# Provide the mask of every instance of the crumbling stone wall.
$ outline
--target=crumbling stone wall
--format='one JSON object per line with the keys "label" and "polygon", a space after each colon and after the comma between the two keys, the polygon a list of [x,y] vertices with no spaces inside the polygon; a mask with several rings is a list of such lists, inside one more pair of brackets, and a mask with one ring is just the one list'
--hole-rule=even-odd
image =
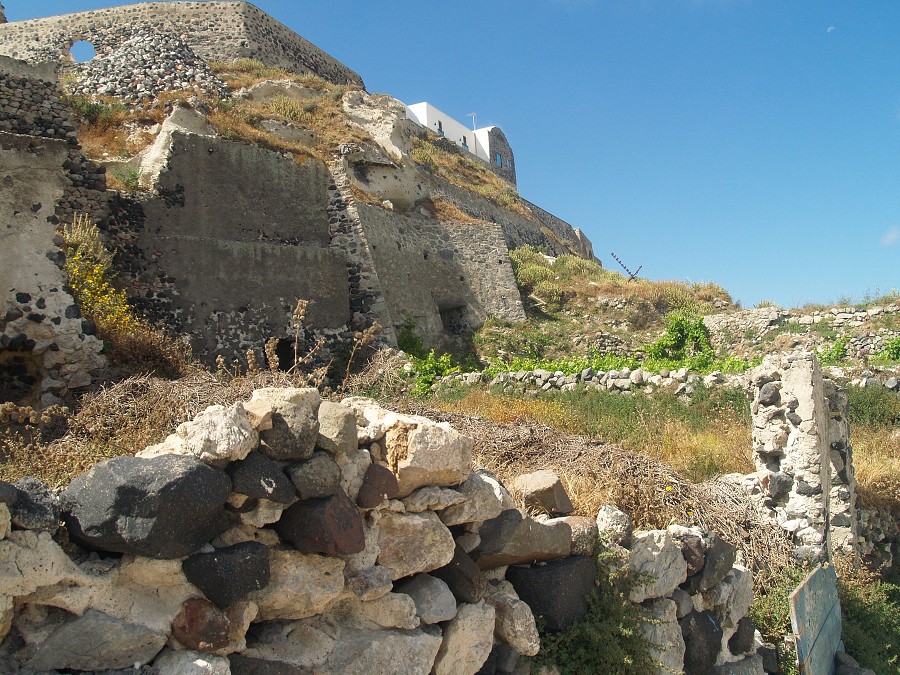
{"label": "crumbling stone wall", "polygon": [[92,44],[99,55],[107,54],[124,40],[121,27],[140,24],[161,34],[171,34],[181,38],[200,56],[208,61],[253,58],[269,65],[283,67],[296,72],[312,72],[333,83],[364,86],[360,76],[265,13],[247,2],[149,2],[95,10],[39,19],[0,24],[0,53],[31,62],[58,61],[67,57],[72,44],[81,39]]}
{"label": "crumbling stone wall", "polygon": [[74,127],[55,84],[39,78],[46,72],[0,57],[0,224],[0,390],[0,399],[45,407],[65,402],[73,392],[89,385],[105,361],[101,355],[102,343],[93,336],[94,326],[82,319],[61,268],[65,260],[56,227],[77,211],[103,216],[105,204],[105,173],[82,156],[74,135]]}
{"label": "crumbling stone wall", "polygon": [[534,616],[540,615],[550,629],[564,629],[585,617],[598,577],[593,552],[598,537],[642,580],[629,595],[655,618],[644,627],[660,662],[650,673],[701,673],[762,672],[763,655],[747,612],[752,598],[752,575],[736,561],[735,548],[714,534],[686,526],[634,533],[628,516],[605,505],[595,518],[571,516],[572,504],[558,477],[547,470],[519,477],[513,485],[528,511],[518,508],[506,487],[490,472],[472,469],[472,442],[445,423],[387,411],[370,399],[350,398],[340,404],[321,400],[315,389],[266,388],[227,408],[213,405],[160,442],[137,453],[99,462],[57,494],[35,479],[0,484],[0,566],[9,570],[0,589],[0,668],[3,672],[106,671],[150,664],[158,675],[208,672],[427,673],[465,675],[519,672],[519,657],[535,655],[541,646]]}
{"label": "crumbling stone wall", "polygon": [[817,358],[808,352],[785,356],[771,356],[749,374],[752,401],[754,459],[758,467],[760,483],[768,505],[781,526],[793,535],[798,559],[826,560],[833,549],[851,553],[858,551],[856,528],[856,488],[847,420],[847,396],[830,381],[825,381]]}

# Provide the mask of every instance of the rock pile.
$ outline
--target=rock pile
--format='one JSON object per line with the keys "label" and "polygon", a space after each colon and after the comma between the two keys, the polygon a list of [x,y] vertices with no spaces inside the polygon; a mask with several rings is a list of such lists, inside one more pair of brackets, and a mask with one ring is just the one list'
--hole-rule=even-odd
{"label": "rock pile", "polygon": [[76,83],[73,88],[73,93],[91,96],[111,96],[137,101],[153,97],[165,91],[189,91],[226,98],[229,90],[211,71],[205,61],[198,57],[186,43],[176,36],[156,33],[142,28],[133,28],[130,36],[112,50],[78,66]]}
{"label": "rock pile", "polygon": [[655,641],[664,646],[657,658],[676,671],[693,658],[704,667],[734,661],[761,673],[752,630],[744,618],[751,596],[750,573],[734,564],[735,550],[711,534],[685,528],[633,533],[626,515],[605,506],[596,519],[571,516],[572,505],[557,477],[547,471],[518,478],[514,488],[529,510],[519,511],[507,489],[488,471],[471,471],[472,442],[445,424],[385,410],[369,399],[351,398],[340,404],[320,400],[317,390],[268,388],[231,407],[212,406],[157,445],[96,464],[57,495],[33,478],[0,489],[0,671],[32,673],[66,669],[104,671],[148,664],[161,675],[201,672],[222,674],[271,672],[460,674],[528,672],[518,656],[536,654],[540,644],[533,613],[542,615],[550,628],[564,628],[583,617],[598,574],[592,555],[599,530],[635,571],[652,575],[630,598],[647,606],[661,621],[647,626]]}

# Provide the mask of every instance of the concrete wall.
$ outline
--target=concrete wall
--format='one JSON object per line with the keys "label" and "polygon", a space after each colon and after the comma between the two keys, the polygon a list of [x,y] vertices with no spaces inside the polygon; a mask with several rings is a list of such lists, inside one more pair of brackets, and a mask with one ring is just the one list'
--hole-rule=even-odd
{"label": "concrete wall", "polygon": [[332,248],[327,214],[329,175],[322,162],[311,160],[302,163],[259,147],[207,137],[175,133],[166,169],[160,173],[156,196],[141,204],[139,213],[124,213],[116,220],[122,230],[114,234],[131,255],[126,264],[133,277],[132,289],[143,309],[151,316],[190,336],[195,353],[211,363],[219,353],[229,360],[250,348],[260,349],[267,338],[290,336],[290,318],[297,298],[311,300],[306,323],[313,328],[339,328],[350,321],[346,254]]}
{"label": "concrete wall", "polygon": [[66,58],[73,43],[78,40],[85,40],[93,44],[98,54],[102,55],[113,49],[124,39],[122,27],[144,25],[157,31],[181,37],[198,55],[207,60],[230,60],[247,57],[298,72],[314,72],[330,82],[364,86],[360,76],[248,2],[149,2],[76,13],[53,17],[0,24],[0,53],[33,62],[56,61]]}

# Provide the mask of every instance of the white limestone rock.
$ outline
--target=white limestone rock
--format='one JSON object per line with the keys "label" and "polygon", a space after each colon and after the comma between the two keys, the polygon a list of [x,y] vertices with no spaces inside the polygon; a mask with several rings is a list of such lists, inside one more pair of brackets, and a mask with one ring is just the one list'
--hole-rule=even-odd
{"label": "white limestone rock", "polygon": [[320,613],[334,600],[339,597],[344,589],[344,561],[337,558],[304,554],[297,551],[272,549],[270,553],[270,582],[266,588],[251,593],[247,599],[255,603],[259,609],[257,621],[270,621],[276,619],[302,619]]}
{"label": "white limestone rock", "polygon": [[357,448],[356,418],[354,412],[349,407],[329,401],[323,400],[320,405],[318,412],[319,430],[317,446],[334,454],[354,452]]}
{"label": "white limestone rock", "polygon": [[356,412],[359,443],[364,444],[383,439],[388,468],[397,476],[399,487],[398,497],[406,497],[418,488],[430,485],[449,487],[460,483],[466,479],[471,471],[472,440],[459,434],[447,423],[437,423],[421,416],[400,415],[383,409],[370,399],[350,398],[342,401]]}
{"label": "white limestone rock", "polygon": [[498,639],[514,648],[518,653],[527,656],[533,656],[537,654],[540,648],[540,639],[532,611],[528,604],[521,600],[510,582],[504,580],[488,582],[485,601],[495,608],[495,634]]}
{"label": "white limestone rock", "polygon": [[464,497],[466,501],[446,507],[439,515],[442,522],[448,526],[485,521],[497,517],[503,509],[502,501],[495,492],[495,485],[490,482],[479,472],[474,472],[456,488]]}
{"label": "white limestone rock", "polygon": [[453,489],[434,486],[426,486],[415,491],[402,500],[406,512],[416,513],[428,510],[438,511],[464,502],[467,498],[460,492]]}
{"label": "white limestone rock", "polygon": [[452,560],[456,544],[451,533],[434,512],[428,511],[422,513],[400,514],[387,512],[378,523],[378,544],[379,548],[378,563],[390,569],[394,580],[420,572],[427,572],[446,565]]}
{"label": "white limestone rock", "polygon": [[379,630],[346,627],[341,631],[339,645],[331,654],[327,666],[319,672],[335,675],[395,675],[400,672],[406,675],[427,675],[431,672],[435,657],[441,645],[441,635],[421,630],[399,630],[395,629]]}
{"label": "white limestone rock", "polygon": [[423,623],[430,624],[451,620],[457,615],[456,599],[446,583],[442,580],[427,574],[422,573],[400,583],[396,588],[396,592],[408,595],[414,601],[416,613]]}
{"label": "white limestone rock", "polygon": [[637,531],[633,537],[628,563],[632,572],[639,575],[646,575],[648,580],[635,586],[629,595],[631,601],[637,603],[649,599],[667,596],[679,585],[687,579],[687,565],[678,545],[666,530]]}
{"label": "white limestone rock", "polygon": [[456,617],[446,625],[442,642],[434,664],[433,675],[475,675],[487,659],[492,649],[495,620],[495,609],[481,600],[478,604],[462,603],[459,607]]}
{"label": "white limestone rock", "polygon": [[153,457],[165,454],[193,455],[202,461],[222,467],[227,462],[241,460],[259,444],[259,435],[249,421],[241,403],[237,402],[228,408],[220,405],[213,405],[197,415],[193,420],[180,424],[174,434],[170,434],[162,443],[150,446],[136,454],[140,457]]}

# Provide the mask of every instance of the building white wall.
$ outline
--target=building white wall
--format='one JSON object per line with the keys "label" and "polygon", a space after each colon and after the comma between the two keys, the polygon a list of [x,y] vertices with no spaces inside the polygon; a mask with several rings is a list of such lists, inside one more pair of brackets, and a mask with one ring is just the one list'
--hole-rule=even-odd
{"label": "building white wall", "polygon": [[[469,152],[487,161],[489,157],[489,149],[487,145],[487,128],[475,131],[454,119],[427,102],[423,102],[411,105],[406,108],[408,118],[439,134],[439,125],[443,132],[444,137],[462,147],[464,138]],[[485,133],[479,135],[479,131]]]}

